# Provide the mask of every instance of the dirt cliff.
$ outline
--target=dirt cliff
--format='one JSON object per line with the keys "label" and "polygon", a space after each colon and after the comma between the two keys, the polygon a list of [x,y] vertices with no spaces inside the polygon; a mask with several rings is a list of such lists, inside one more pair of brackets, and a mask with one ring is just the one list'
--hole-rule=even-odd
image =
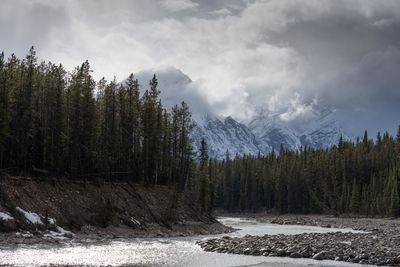
{"label": "dirt cliff", "polygon": [[[179,193],[172,188],[165,186],[156,186],[146,187],[139,185],[126,183],[94,182],[42,179],[33,179],[18,177],[1,178],[0,185],[0,231],[4,232],[27,231],[39,231],[60,230],[60,227],[77,232],[92,234],[100,229],[102,233],[107,232],[103,229],[112,229],[117,236],[122,236],[128,232],[130,236],[182,235],[215,233],[227,230],[223,226],[217,223],[215,219],[206,213],[202,212],[190,193],[184,192]],[[126,230],[116,231],[118,227]]]}

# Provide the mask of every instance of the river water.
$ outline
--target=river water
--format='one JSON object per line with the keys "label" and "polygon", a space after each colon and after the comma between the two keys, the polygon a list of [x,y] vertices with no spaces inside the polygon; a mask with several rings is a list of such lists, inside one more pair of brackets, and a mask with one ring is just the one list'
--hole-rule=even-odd
{"label": "river water", "polygon": [[[112,266],[180,266],[184,267],[225,266],[286,266],[290,267],[299,266],[361,266],[356,264],[340,263],[332,261],[316,261],[309,259],[295,259],[287,258],[223,254],[203,251],[195,242],[202,239],[212,237],[197,236],[193,237],[165,238],[146,238],[122,239],[104,242],[70,243],[63,246],[37,245],[29,245],[3,249],[0,250],[0,265],[28,266],[65,265]],[[336,231],[349,232],[357,232],[350,229],[341,229],[291,225],[278,225],[257,222],[253,220],[226,217],[218,219],[224,224],[241,230],[227,235],[233,236],[276,234],[323,233]]]}

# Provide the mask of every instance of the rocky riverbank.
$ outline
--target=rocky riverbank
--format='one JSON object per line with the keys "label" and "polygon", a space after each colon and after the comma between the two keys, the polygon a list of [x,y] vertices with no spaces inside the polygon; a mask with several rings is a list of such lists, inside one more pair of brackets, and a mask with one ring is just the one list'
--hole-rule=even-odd
{"label": "rocky riverbank", "polygon": [[366,233],[343,233],[339,232],[325,233],[309,233],[294,235],[275,235],[253,236],[248,235],[240,238],[233,238],[226,236],[219,239],[211,239],[197,242],[206,251],[225,253],[240,254],[260,256],[271,256],[301,258],[311,258],[317,260],[332,260],[349,262],[354,263],[378,265],[400,266],[400,220],[380,219],[350,218],[339,218],[323,216],[263,216],[255,215],[255,219],[259,221],[272,223],[306,225],[343,228],[352,228],[356,230],[360,230],[369,231]]}

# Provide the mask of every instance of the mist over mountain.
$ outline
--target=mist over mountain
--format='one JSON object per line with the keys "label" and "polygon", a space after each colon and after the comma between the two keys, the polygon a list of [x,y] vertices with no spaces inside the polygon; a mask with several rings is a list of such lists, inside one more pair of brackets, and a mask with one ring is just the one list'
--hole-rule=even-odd
{"label": "mist over mountain", "polygon": [[279,151],[282,145],[285,149],[296,150],[302,147],[326,148],[336,144],[341,136],[348,138],[336,116],[336,111],[332,108],[320,106],[312,103],[300,110],[291,108],[272,114],[267,110],[260,107],[256,108],[257,112],[250,120],[242,122],[230,116],[225,117],[217,114],[202,90],[201,86],[180,70],[172,66],[166,66],[159,68],[143,70],[133,75],[138,80],[142,94],[147,88],[150,80],[156,73],[161,98],[165,107],[169,109],[183,101],[187,102],[191,110],[194,126],[191,137],[196,151],[200,148],[200,142],[203,137],[209,146],[210,157],[221,159],[225,157],[228,151],[231,157],[237,155],[253,155],[270,153],[272,150]]}

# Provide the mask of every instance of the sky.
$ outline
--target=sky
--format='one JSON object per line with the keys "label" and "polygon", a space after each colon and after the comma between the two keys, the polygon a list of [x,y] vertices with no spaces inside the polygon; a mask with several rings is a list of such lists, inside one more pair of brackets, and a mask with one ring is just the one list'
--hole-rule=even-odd
{"label": "sky", "polygon": [[121,81],[131,73],[172,65],[187,75],[195,82],[194,95],[203,95],[214,112],[222,116],[230,115],[246,123],[261,112],[271,114],[283,114],[282,119],[297,121],[311,118],[315,111],[326,107],[335,111],[340,122],[349,135],[358,135],[366,129],[373,135],[379,130],[395,133],[400,122],[400,1],[394,0],[300,0],[278,0],[274,1],[228,0],[215,1],[205,0],[87,0],[83,1],[25,0],[1,0],[0,5],[0,49],[8,55],[15,52],[20,58],[26,54],[30,46],[34,45],[40,59],[63,64],[69,71],[88,58],[94,71],[93,75],[97,80],[104,76],[110,81],[115,76]]}

